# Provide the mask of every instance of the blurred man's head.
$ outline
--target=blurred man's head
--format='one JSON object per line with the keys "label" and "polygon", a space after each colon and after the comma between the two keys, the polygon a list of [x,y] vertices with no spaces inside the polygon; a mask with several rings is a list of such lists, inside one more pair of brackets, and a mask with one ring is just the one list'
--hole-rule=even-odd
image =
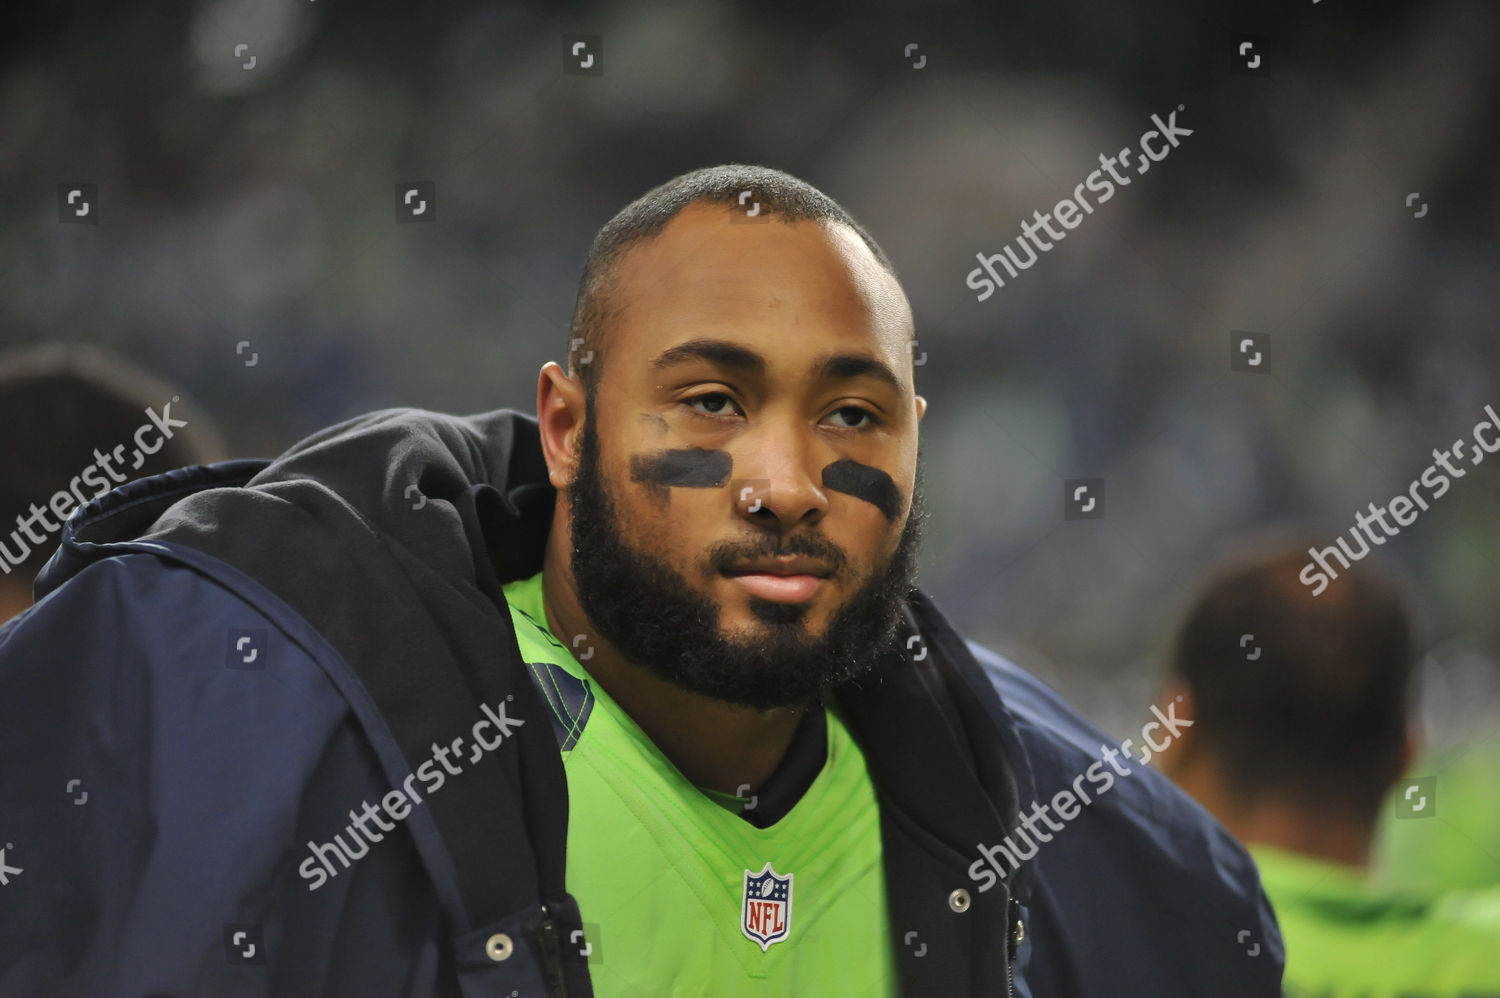
{"label": "blurred man's head", "polygon": [[[1403,588],[1371,559],[1362,561],[1316,598],[1298,580],[1308,545],[1280,545],[1238,558],[1211,577],[1191,606],[1178,632],[1170,664],[1171,689],[1184,697],[1184,712],[1195,721],[1185,741],[1164,758],[1164,768],[1243,839],[1358,834],[1366,846],[1384,795],[1408,763],[1412,749],[1414,677],[1418,658],[1416,626]],[[1287,823],[1306,825],[1298,830],[1273,831]]]}
{"label": "blurred man's head", "polygon": [[[564,496],[558,518],[571,533],[571,569],[580,603],[592,626],[631,662],[695,693],[760,709],[803,703],[867,669],[892,637],[913,580],[922,517],[917,426],[927,403],[914,393],[912,312],[887,257],[862,228],[827,196],[791,176],[766,168],[729,166],[686,174],[644,195],[605,226],[596,239],[583,275],[570,343],[570,379],[554,365],[544,369],[561,443],[549,459]],[[778,579],[745,571],[751,567],[801,575]],[[805,558],[805,564],[767,565],[767,559]]]}
{"label": "blurred man's head", "polygon": [[[174,389],[111,352],[83,345],[54,343],[16,349],[0,354],[0,623],[30,606],[33,580],[57,546],[62,521],[78,506],[122,482],[189,465],[224,459],[221,437],[200,412],[190,412],[185,401],[173,403]],[[171,426],[171,437],[154,424],[146,410],[161,412],[171,402],[170,420],[188,422],[187,427]]]}

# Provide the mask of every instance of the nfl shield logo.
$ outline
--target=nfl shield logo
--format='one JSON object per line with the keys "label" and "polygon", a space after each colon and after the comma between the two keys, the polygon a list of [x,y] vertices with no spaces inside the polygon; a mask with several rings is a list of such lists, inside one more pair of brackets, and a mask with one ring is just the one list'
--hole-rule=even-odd
{"label": "nfl shield logo", "polygon": [[744,935],[761,946],[764,953],[771,944],[785,940],[788,936],[794,874],[778,875],[768,860],[760,872],[745,871],[741,926]]}

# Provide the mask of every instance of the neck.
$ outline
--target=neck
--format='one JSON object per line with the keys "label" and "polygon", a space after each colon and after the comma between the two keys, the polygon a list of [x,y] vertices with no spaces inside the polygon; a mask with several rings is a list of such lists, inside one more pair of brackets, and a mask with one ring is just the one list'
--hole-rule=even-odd
{"label": "neck", "polygon": [[4,578],[0,583],[0,625],[4,623],[13,617],[30,608],[32,604],[30,585],[19,583]]}
{"label": "neck", "polygon": [[1172,774],[1178,784],[1215,816],[1235,838],[1247,845],[1262,844],[1366,870],[1372,865],[1373,827],[1370,822],[1291,802],[1271,799],[1250,803],[1225,789],[1226,785],[1219,773],[1210,772],[1206,761]]}
{"label": "neck", "polygon": [[565,530],[552,530],[543,566],[544,605],[549,626],[561,642],[570,643],[572,634],[589,634],[594,653],[581,665],[693,785],[741,796],[756,792],[772,774],[787,751],[805,707],[801,706],[764,711],[730,704],[686,691],[625,659],[610,643],[593,634],[582,608],[567,560],[570,543]]}

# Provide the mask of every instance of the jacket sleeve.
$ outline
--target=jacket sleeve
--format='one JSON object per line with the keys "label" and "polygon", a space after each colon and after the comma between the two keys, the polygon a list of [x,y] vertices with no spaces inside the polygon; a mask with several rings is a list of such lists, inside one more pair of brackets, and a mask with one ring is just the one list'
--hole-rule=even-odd
{"label": "jacket sleeve", "polygon": [[[314,890],[306,872],[311,841],[328,841],[350,821],[345,813],[388,787],[381,768],[350,718],[344,698],[309,652],[260,609],[188,567],[145,553],[98,560],[0,632],[0,858],[0,995],[275,995],[428,992],[435,957],[427,946],[436,903],[412,886],[422,883],[409,838],[377,859],[352,865]],[[350,960],[357,939],[365,958]]]}

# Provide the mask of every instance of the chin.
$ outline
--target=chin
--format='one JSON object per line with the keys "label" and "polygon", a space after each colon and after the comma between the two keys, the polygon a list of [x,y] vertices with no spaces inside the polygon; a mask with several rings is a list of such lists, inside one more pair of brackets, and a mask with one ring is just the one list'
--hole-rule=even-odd
{"label": "chin", "polygon": [[831,612],[821,612],[825,594],[821,593],[804,603],[777,602],[742,594],[738,600],[721,609],[721,619],[727,622],[745,636],[764,635],[769,628],[797,631],[804,640],[814,640],[821,636],[831,616]]}

